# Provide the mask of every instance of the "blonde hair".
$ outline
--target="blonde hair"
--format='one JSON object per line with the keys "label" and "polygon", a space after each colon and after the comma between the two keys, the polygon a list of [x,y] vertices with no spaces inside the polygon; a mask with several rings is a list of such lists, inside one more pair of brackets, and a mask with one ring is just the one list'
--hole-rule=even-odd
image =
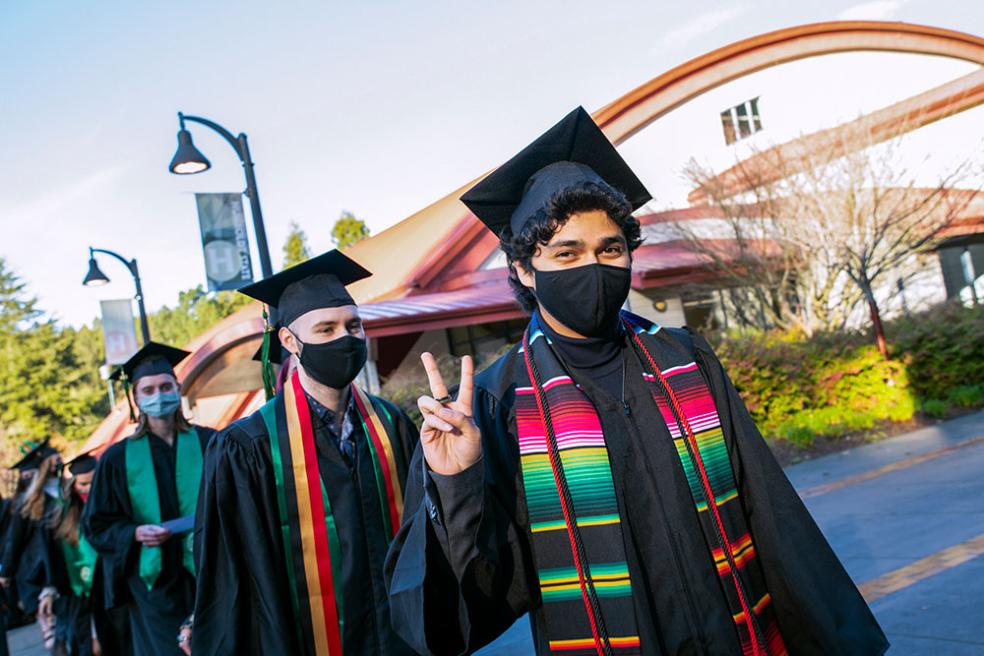
{"label": "blonde hair", "polygon": [[34,521],[40,521],[44,518],[45,510],[45,496],[44,487],[49,475],[56,466],[55,462],[61,458],[58,454],[52,454],[43,460],[36,474],[32,480],[19,505],[19,512],[21,516]]}
{"label": "blonde hair", "polygon": [[74,490],[75,477],[73,476],[65,481],[62,487],[62,494],[67,503],[52,516],[50,525],[54,530],[55,537],[64,540],[74,547],[79,545],[79,526],[84,505],[84,501]]}

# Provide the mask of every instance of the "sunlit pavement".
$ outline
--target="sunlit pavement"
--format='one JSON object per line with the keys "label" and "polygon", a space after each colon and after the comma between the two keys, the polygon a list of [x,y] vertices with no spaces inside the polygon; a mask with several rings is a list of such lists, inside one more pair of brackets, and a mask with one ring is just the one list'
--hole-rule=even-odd
{"label": "sunlit pavement", "polygon": [[[984,411],[939,425],[787,468],[787,472],[852,577],[860,585],[891,642],[890,656],[984,656],[984,507]],[[479,652],[485,656],[533,653],[528,619],[524,617],[497,641]],[[20,656],[44,655],[37,628],[32,626],[9,632],[10,653]]]}

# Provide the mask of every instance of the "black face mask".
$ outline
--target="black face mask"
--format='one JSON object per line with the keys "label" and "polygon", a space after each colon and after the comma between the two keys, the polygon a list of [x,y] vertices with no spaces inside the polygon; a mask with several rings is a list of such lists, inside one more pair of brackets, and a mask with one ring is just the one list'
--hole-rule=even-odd
{"label": "black face mask", "polygon": [[618,314],[628,295],[631,284],[631,269],[599,264],[590,264],[582,266],[551,271],[534,270],[537,300],[547,312],[568,328],[587,337],[599,337],[614,336],[618,329]]}
{"label": "black face mask", "polygon": [[355,379],[367,361],[367,349],[366,340],[349,335],[324,343],[303,343],[297,340],[301,347],[299,361],[305,372],[318,382],[334,389],[343,389]]}

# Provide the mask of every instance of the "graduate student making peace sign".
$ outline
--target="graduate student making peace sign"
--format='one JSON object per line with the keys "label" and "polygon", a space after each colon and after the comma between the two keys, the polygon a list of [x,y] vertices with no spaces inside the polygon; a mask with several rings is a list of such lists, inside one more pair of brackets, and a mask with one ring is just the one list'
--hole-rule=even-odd
{"label": "graduate student making peace sign", "polygon": [[776,461],[710,345],[692,330],[663,327],[623,309],[633,285],[632,252],[642,243],[643,227],[634,216],[652,197],[588,113],[579,107],[460,197],[462,201],[499,239],[516,301],[532,316],[520,342],[473,377],[473,362],[463,358],[459,394],[452,400],[431,354],[422,355],[432,394],[417,401],[424,416],[420,452],[409,466],[402,527],[391,544],[386,566],[393,629],[418,653],[473,654],[530,611],[534,648],[542,656],[559,652],[611,656],[776,656],[881,655],[889,646],[872,613]]}
{"label": "graduate student making peace sign", "polygon": [[423,422],[420,438],[424,456],[430,469],[441,475],[453,475],[468,469],[481,458],[482,450],[480,432],[472,416],[472,405],[474,366],[471,356],[464,356],[461,361],[461,374],[457,398],[452,400],[433,354],[426,352],[421,355],[432,396],[421,396],[418,400],[418,406],[423,416]]}

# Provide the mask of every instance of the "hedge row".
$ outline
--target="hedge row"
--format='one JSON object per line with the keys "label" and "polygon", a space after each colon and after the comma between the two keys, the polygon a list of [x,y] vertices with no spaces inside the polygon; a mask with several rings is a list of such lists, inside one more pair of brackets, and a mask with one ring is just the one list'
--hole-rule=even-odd
{"label": "hedge row", "polygon": [[800,335],[775,332],[741,336],[718,336],[717,352],[761,429],[769,436],[806,446],[817,436],[836,436],[872,428],[880,422],[910,420],[918,410],[930,416],[942,417],[953,407],[976,407],[984,405],[984,308],[947,304],[921,314],[891,322],[886,329],[890,346],[890,359],[881,358],[869,335],[849,333],[824,334],[805,339]]}

